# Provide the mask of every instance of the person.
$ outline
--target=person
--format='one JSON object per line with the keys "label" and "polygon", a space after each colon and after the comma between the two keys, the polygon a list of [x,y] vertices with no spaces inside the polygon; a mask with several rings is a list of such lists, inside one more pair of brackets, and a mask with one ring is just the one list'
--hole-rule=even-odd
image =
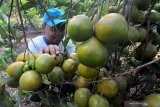
{"label": "person", "polygon": [[[41,35],[34,38],[28,43],[28,48],[30,52],[39,53],[47,53],[52,55],[53,56],[58,55],[56,54],[64,53],[65,49],[64,45],[63,44],[64,39],[65,29],[66,20],[63,20],[62,17],[64,14],[65,13],[61,10],[57,8],[49,8],[45,14],[44,13],[43,19],[42,30],[44,34],[45,35]],[[74,44],[70,39],[68,43],[66,46],[66,50],[68,54],[75,52],[75,48]]]}

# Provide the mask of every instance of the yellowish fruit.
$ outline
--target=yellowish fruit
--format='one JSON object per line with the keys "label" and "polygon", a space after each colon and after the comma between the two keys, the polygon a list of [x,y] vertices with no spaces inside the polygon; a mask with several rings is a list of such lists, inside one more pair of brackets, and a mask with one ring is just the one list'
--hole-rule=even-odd
{"label": "yellowish fruit", "polygon": [[122,42],[122,41],[127,39],[128,29],[128,25],[124,17],[121,15],[117,13],[110,13],[106,15],[99,20],[96,25],[95,30],[97,38],[104,43],[109,44],[114,44]]}
{"label": "yellowish fruit", "polygon": [[55,65],[55,61],[53,57],[51,55],[47,54],[42,54],[38,56],[35,61],[35,67],[38,72],[43,74],[47,74],[52,71]]}
{"label": "yellowish fruit", "polygon": [[89,107],[89,105],[88,102],[89,104],[89,99],[91,95],[91,93],[89,89],[85,88],[80,88],[76,90],[74,96],[74,100],[78,107]]}
{"label": "yellowish fruit", "polygon": [[93,94],[89,99],[89,107],[110,107],[107,99],[104,97],[97,94]]}
{"label": "yellowish fruit", "polygon": [[79,88],[88,88],[90,83],[90,79],[85,78],[82,76],[81,76],[77,78],[76,81],[76,86]]}
{"label": "yellowish fruit", "polygon": [[64,76],[65,74],[61,67],[55,66],[53,70],[48,74],[49,81],[53,84],[55,83],[62,82],[64,80]]}
{"label": "yellowish fruit", "polygon": [[103,65],[108,59],[109,54],[108,53],[107,49],[94,37],[91,38],[84,42],[78,47],[77,51],[77,55],[79,62],[87,66],[92,67],[98,67]]}
{"label": "yellowish fruit", "polygon": [[24,62],[18,61],[19,62],[15,62],[9,65],[6,70],[9,76],[16,78],[18,78],[23,74],[23,70]]}
{"label": "yellowish fruit", "polygon": [[110,79],[112,80],[104,80],[100,81],[97,85],[97,91],[101,94],[107,97],[108,98],[114,97],[117,93],[118,91],[118,86],[116,82],[117,81]]}
{"label": "yellowish fruit", "polygon": [[77,62],[78,62],[77,53],[71,53],[69,56],[69,58],[76,61]]}
{"label": "yellowish fruit", "polygon": [[70,38],[75,41],[78,42],[83,41],[89,38],[89,37],[93,30],[93,26],[91,21],[87,16],[83,15],[78,15],[76,16],[75,16],[70,20],[69,21],[67,28],[68,33]]}
{"label": "yellowish fruit", "polygon": [[55,65],[58,65],[63,63],[64,58],[62,54],[60,54],[54,57],[55,63]]}
{"label": "yellowish fruit", "polygon": [[37,89],[41,86],[42,83],[42,79],[39,73],[38,73],[35,71],[32,70],[24,72],[20,78],[19,83],[20,86],[23,90],[30,91]]}
{"label": "yellowish fruit", "polygon": [[144,100],[147,105],[147,107],[160,107],[160,94],[158,94],[154,93],[156,94],[151,94],[145,97],[145,100]]}
{"label": "yellowish fruit", "polygon": [[82,64],[79,64],[78,67],[78,73],[82,76],[86,78],[92,78],[97,76],[99,72],[99,70],[94,68],[88,67]]}
{"label": "yellowish fruit", "polygon": [[63,67],[64,72],[69,73],[75,73],[75,72],[77,69],[77,65],[76,61],[75,61],[71,59],[66,59],[64,62],[62,67]]}
{"label": "yellowish fruit", "polygon": [[31,60],[36,59],[37,55],[38,54],[35,54],[31,53],[33,54],[26,52],[27,53],[23,52],[21,53],[16,57],[16,61],[24,61],[24,62],[28,60]]}

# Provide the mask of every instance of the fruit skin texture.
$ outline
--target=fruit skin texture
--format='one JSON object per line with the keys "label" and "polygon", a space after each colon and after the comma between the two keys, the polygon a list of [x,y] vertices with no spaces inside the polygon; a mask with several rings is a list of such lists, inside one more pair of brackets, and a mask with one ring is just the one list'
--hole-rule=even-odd
{"label": "fruit skin texture", "polygon": [[31,91],[37,89],[41,86],[42,82],[42,78],[41,78],[40,74],[39,74],[35,71],[32,70],[24,72],[20,78],[19,83],[20,87],[25,90],[27,91]]}
{"label": "fruit skin texture", "polygon": [[121,76],[119,76],[115,78],[116,82],[118,86],[118,91],[123,93],[126,89],[127,87],[127,79],[126,81],[125,77]]}
{"label": "fruit skin texture", "polygon": [[90,99],[91,93],[89,90],[90,89],[84,88],[80,88],[76,90],[74,96],[74,100],[78,107],[88,107],[89,97]]}
{"label": "fruit skin texture", "polygon": [[142,60],[141,59],[144,53],[144,60],[148,61],[146,60],[152,60],[155,56],[157,53],[157,48],[152,44],[150,43],[146,45],[146,48],[144,44],[138,47],[136,51],[137,57],[134,57],[138,60]]}
{"label": "fruit skin texture", "polygon": [[146,107],[160,107],[160,94],[151,94],[147,96],[146,96],[145,100],[144,100],[146,104],[147,102],[148,106]]}
{"label": "fruit skin texture", "polygon": [[97,38],[104,43],[109,44],[114,44],[122,42],[122,41],[127,39],[128,30],[128,26],[126,21],[124,17],[121,15],[117,13],[110,13],[106,15],[99,20],[96,25],[95,30]]}
{"label": "fruit skin texture", "polygon": [[137,42],[139,38],[139,34],[138,30],[134,27],[133,26],[129,26],[128,37],[128,41],[126,41],[130,44]]}
{"label": "fruit skin texture", "polygon": [[93,26],[91,21],[87,16],[83,15],[78,15],[76,16],[75,16],[70,20],[69,21],[67,28],[68,33],[70,38],[75,41],[78,42],[83,41],[89,38],[89,37],[93,30]]}
{"label": "fruit skin texture", "polygon": [[91,38],[84,42],[78,47],[77,51],[77,55],[79,62],[87,66],[92,67],[98,67],[104,64],[106,60],[107,61],[108,60],[108,56],[109,56],[107,49],[94,37]]}
{"label": "fruit skin texture", "polygon": [[102,94],[108,98],[112,98],[113,97],[117,94],[118,90],[118,86],[116,82],[117,81],[110,79],[112,80],[104,80],[100,81],[97,85],[97,91]]}
{"label": "fruit skin texture", "polygon": [[18,78],[22,75],[23,71],[24,62],[18,61],[19,62],[15,62],[11,64],[8,66],[6,72],[7,70],[8,75],[14,78]]}
{"label": "fruit skin texture", "polygon": [[24,62],[28,60],[32,60],[35,59],[38,55],[37,54],[33,54],[26,52],[27,53],[23,52],[21,53],[16,57],[16,61],[24,61]]}
{"label": "fruit skin texture", "polygon": [[81,76],[76,79],[76,84],[77,88],[85,88],[89,87],[90,83],[91,80],[83,77],[84,76]]}
{"label": "fruit skin texture", "polygon": [[139,37],[138,41],[140,42],[144,42],[147,36],[147,30],[144,28],[140,28],[138,29],[139,33]]}
{"label": "fruit skin texture", "polygon": [[64,58],[62,54],[60,54],[54,57],[55,63],[55,65],[59,65],[59,64],[63,63]]}
{"label": "fruit skin texture", "polygon": [[52,71],[55,65],[55,63],[54,59],[51,55],[47,54],[44,54],[40,55],[36,58],[35,63],[35,67],[38,72],[43,74],[47,74]]}
{"label": "fruit skin texture", "polygon": [[48,79],[49,77],[50,82],[54,84],[55,83],[60,82],[64,80],[64,74],[65,76],[64,72],[61,67],[55,66],[53,70],[51,70],[53,71],[48,74]]}
{"label": "fruit skin texture", "polygon": [[86,78],[92,78],[98,75],[99,71],[100,70],[96,70],[98,69],[88,67],[82,64],[79,64],[78,67],[78,71],[80,75]]}
{"label": "fruit skin texture", "polygon": [[89,100],[89,107],[109,107],[109,103],[108,103],[107,99],[97,94],[95,94],[91,96]]}
{"label": "fruit skin texture", "polygon": [[75,61],[71,59],[66,59],[64,62],[62,67],[63,67],[64,72],[73,74],[73,72],[74,74],[77,68],[77,64],[76,61]]}

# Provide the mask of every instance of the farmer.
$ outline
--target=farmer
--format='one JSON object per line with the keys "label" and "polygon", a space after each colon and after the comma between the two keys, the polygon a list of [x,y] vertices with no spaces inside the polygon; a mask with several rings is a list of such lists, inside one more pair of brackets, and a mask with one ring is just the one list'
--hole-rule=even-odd
{"label": "farmer", "polygon": [[[30,52],[39,53],[47,53],[52,55],[53,56],[58,55],[56,54],[64,53],[65,48],[63,44],[64,37],[65,31],[65,27],[66,21],[61,19],[64,13],[63,11],[56,8],[52,8],[47,10],[47,13],[44,14],[43,19],[42,30],[44,34],[44,35],[39,36],[32,39],[28,44],[28,48]],[[69,55],[70,54],[74,52],[75,52],[75,47],[71,40],[70,39],[66,47],[66,51]]]}

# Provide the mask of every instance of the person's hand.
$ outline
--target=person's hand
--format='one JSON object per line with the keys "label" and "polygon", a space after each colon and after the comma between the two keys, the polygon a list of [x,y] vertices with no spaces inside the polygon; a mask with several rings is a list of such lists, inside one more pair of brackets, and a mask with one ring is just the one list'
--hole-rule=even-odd
{"label": "person's hand", "polygon": [[47,46],[42,49],[41,49],[40,53],[46,53],[52,55],[53,57],[59,54],[60,54],[59,47],[56,45],[49,45]]}

